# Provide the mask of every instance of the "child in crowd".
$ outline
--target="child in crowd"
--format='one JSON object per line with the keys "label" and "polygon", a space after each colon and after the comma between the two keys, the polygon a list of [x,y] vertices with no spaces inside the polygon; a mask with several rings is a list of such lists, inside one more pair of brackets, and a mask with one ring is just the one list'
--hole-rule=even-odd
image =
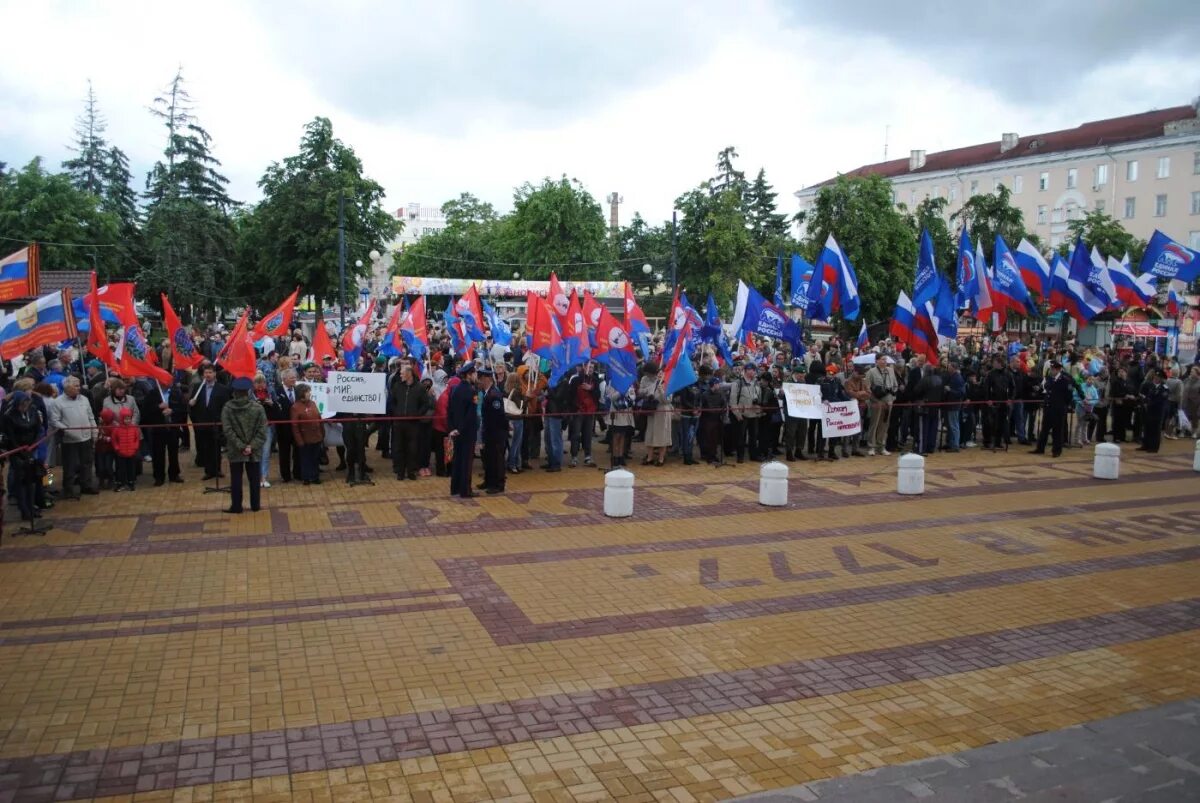
{"label": "child in crowd", "polygon": [[113,428],[111,437],[113,449],[116,455],[116,480],[115,491],[119,492],[123,490],[133,491],[141,442],[141,430],[133,423],[133,410],[126,407],[120,410],[118,422]]}
{"label": "child in crowd", "polygon": [[105,408],[100,411],[100,422],[95,447],[96,471],[100,490],[113,488],[115,468],[115,454],[113,450],[112,437],[115,421],[115,415],[112,409]]}

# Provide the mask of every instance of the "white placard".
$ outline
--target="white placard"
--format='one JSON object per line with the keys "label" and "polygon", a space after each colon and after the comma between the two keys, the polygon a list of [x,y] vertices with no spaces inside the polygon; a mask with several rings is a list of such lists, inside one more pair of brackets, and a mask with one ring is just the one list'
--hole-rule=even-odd
{"label": "white placard", "polygon": [[822,419],[824,415],[824,408],[822,404],[820,386],[796,383],[782,383],[782,389],[786,400],[788,416],[796,418],[811,419]]}
{"label": "white placard", "polygon": [[822,419],[822,438],[832,438],[850,436],[861,432],[861,418],[857,401],[825,403]]}
{"label": "white placard", "polygon": [[332,418],[336,411],[332,408],[331,399],[331,387],[328,383],[306,382],[310,389],[310,399],[316,403],[322,419]]}
{"label": "white placard", "polygon": [[334,371],[328,375],[329,405],[335,413],[346,413],[372,415],[382,415],[386,413],[386,387],[387,375],[383,373],[369,373]]}

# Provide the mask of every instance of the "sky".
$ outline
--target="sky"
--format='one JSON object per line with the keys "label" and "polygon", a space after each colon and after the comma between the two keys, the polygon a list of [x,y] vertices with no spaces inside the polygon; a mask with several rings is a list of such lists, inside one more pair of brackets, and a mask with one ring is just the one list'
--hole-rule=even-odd
{"label": "sky", "polygon": [[357,151],[367,174],[384,186],[390,212],[414,201],[430,207],[469,191],[507,211],[516,185],[564,175],[580,180],[600,203],[613,190],[623,196],[622,223],[637,211],[653,223],[670,217],[673,199],[713,174],[718,150],[733,144],[748,176],[764,167],[784,212],[796,211],[795,190],[883,157],[885,142],[890,158],[995,140],[1008,130],[1024,135],[1076,126],[1081,122],[1188,103],[1200,94],[1200,4],[1169,0],[923,2],[788,0],[610,0],[602,4],[524,0],[225,2],[191,3],[0,0],[6,30],[5,67],[0,73],[0,160],[17,167],[40,155],[55,169],[65,157],[90,79],[108,126],[105,136],[129,155],[139,186],[165,144],[165,130],[146,110],[181,66],[199,123],[209,131],[235,200],[257,201],[257,182],[268,165],[296,152],[304,123],[319,115],[332,119],[335,134]]}

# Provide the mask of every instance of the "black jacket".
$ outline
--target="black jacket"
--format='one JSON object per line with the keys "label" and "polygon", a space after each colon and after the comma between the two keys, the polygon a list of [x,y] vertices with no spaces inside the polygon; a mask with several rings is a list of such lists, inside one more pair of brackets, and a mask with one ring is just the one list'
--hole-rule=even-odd
{"label": "black jacket", "polygon": [[993,368],[987,374],[982,383],[985,387],[985,396],[987,400],[995,402],[1013,400],[1016,396],[1016,387],[1012,372],[1006,368]]}
{"label": "black jacket", "polygon": [[191,390],[193,394],[199,393],[196,404],[189,407],[190,417],[193,422],[205,423],[220,422],[223,408],[230,398],[230,391],[228,387],[218,382],[213,386],[207,407],[205,403],[205,392],[202,382]]}
{"label": "black jacket", "polygon": [[433,415],[434,401],[432,397],[420,381],[415,380],[410,384],[403,381],[401,374],[397,373],[393,378],[389,386],[387,409],[389,415],[407,417],[424,417]]}
{"label": "black jacket", "polygon": [[476,388],[468,382],[462,382],[453,388],[448,405],[448,425],[451,431],[458,431],[461,436],[465,437],[468,444],[473,444],[478,433],[479,420],[475,399]]}
{"label": "black jacket", "polygon": [[1061,370],[1058,375],[1047,378],[1045,382],[1046,394],[1046,404],[1048,409],[1057,412],[1064,412],[1072,406],[1074,401],[1074,382]]}

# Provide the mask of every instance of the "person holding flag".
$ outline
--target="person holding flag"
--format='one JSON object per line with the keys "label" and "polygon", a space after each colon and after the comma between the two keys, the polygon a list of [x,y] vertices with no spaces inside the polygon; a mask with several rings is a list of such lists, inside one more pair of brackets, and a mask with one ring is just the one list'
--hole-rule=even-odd
{"label": "person holding flag", "polygon": [[[664,466],[666,454],[671,444],[671,423],[672,417],[664,380],[658,363],[651,361],[644,364],[643,375],[637,386],[635,405],[640,414],[645,416],[646,424],[645,443],[647,447],[647,453],[641,465]],[[679,346],[672,356],[678,361],[683,350]]]}

